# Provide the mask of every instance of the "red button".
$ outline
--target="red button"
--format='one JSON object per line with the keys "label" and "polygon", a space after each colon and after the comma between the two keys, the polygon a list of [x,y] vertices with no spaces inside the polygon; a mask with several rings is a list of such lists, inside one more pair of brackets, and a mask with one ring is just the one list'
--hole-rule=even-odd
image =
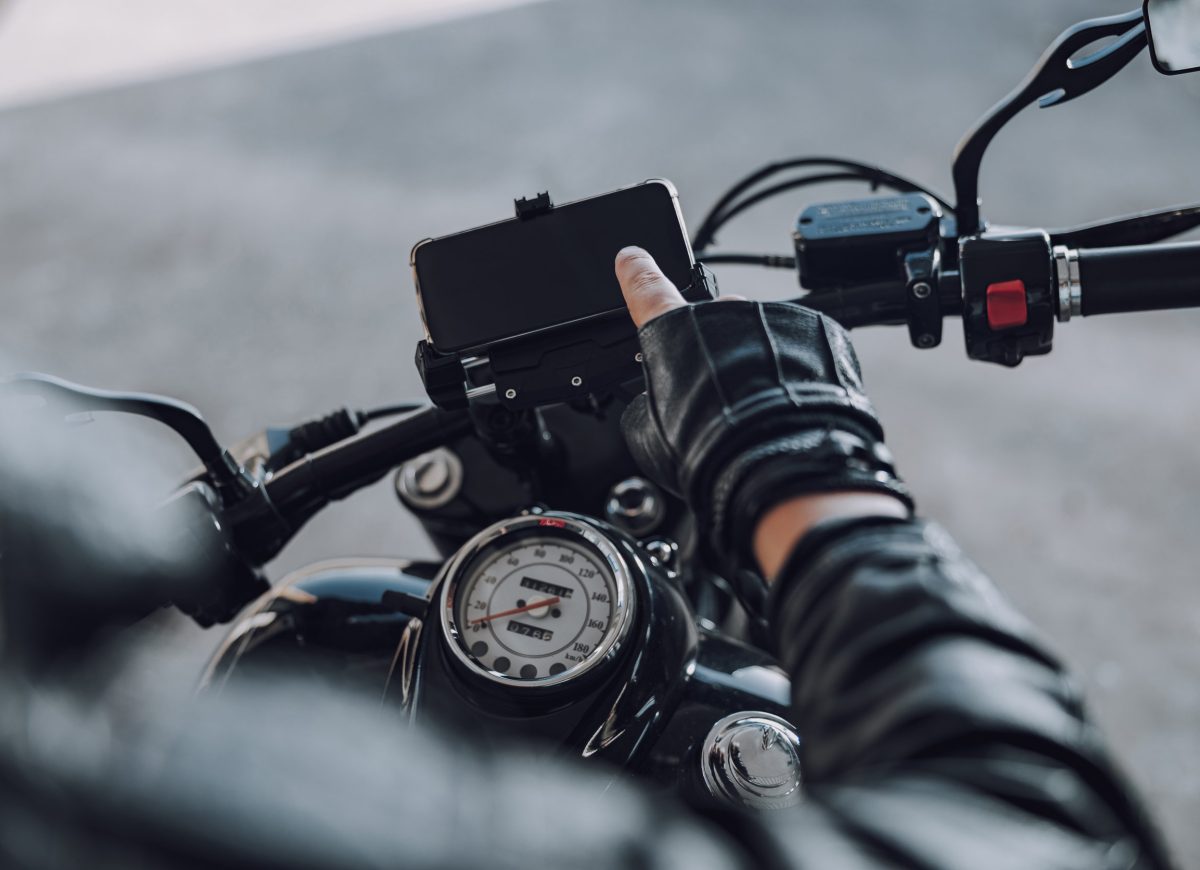
{"label": "red button", "polygon": [[1025,284],[1020,279],[991,284],[986,289],[987,315],[989,326],[995,330],[1024,325],[1028,318]]}

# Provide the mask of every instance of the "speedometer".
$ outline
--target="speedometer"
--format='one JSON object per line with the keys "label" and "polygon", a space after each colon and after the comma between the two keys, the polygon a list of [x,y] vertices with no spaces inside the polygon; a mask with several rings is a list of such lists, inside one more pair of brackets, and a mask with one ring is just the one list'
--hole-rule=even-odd
{"label": "speedometer", "polygon": [[552,686],[574,679],[614,655],[629,628],[633,597],[629,572],[617,548],[601,530],[570,516],[542,515],[509,520],[488,528],[465,546],[448,566],[441,593],[442,624],[452,653],[471,670],[491,680],[511,685]]}

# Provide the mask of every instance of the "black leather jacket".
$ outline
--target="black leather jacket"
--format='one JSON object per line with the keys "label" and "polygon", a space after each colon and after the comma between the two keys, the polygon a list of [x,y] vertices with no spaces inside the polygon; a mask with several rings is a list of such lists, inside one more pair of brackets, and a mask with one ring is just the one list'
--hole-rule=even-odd
{"label": "black leather jacket", "polygon": [[361,702],[255,690],[254,710],[272,710],[249,720],[237,695],[225,697],[226,711],[205,706],[188,713],[188,728],[141,711],[77,709],[53,694],[2,704],[3,754],[0,781],[0,865],[7,867],[461,867],[473,870],[587,868],[966,868],[970,870],[1165,867],[1169,860],[1150,822],[1113,765],[1070,680],[1020,617],[938,527],[915,521],[873,520],[823,526],[806,538],[771,592],[770,624],[779,656],[793,677],[795,721],[804,739],[807,800],[792,810],[752,815],[718,807],[685,807],[585,769],[569,770],[521,751],[490,758],[447,739],[405,732]]}
{"label": "black leather jacket", "polygon": [[784,867],[1047,868],[1163,867],[1169,864],[1160,840],[1127,783],[1114,768],[1098,731],[1088,720],[1076,687],[1026,623],[939,527],[918,522],[875,522],[818,534],[801,546],[774,591],[773,628],[780,657],[793,676],[795,721],[805,738],[810,799],[794,825],[775,817],[766,826]]}

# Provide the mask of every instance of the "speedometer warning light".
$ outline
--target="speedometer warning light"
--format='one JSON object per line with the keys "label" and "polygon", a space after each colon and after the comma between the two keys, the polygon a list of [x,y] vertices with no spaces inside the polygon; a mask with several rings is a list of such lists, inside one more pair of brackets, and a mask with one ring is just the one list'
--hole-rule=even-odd
{"label": "speedometer warning light", "polygon": [[499,523],[481,533],[449,563],[442,589],[442,622],[453,654],[478,674],[506,684],[555,685],[580,676],[615,650],[628,628],[632,606],[632,586],[628,571],[616,547],[600,530],[573,518],[533,517]]}

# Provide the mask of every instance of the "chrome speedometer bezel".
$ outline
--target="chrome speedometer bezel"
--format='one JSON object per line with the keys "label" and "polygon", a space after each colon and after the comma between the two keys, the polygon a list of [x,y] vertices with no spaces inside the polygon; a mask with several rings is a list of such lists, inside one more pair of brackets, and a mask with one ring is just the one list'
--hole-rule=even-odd
{"label": "chrome speedometer bezel", "polygon": [[[443,636],[451,655],[474,675],[493,683],[520,690],[543,690],[574,682],[616,658],[622,648],[632,626],[635,609],[634,581],[628,565],[614,541],[601,529],[579,517],[560,513],[542,513],[503,520],[484,529],[468,541],[445,565],[439,578],[438,599]],[[583,660],[557,675],[528,680],[488,669],[468,653],[455,614],[458,590],[468,570],[483,552],[511,536],[518,540],[532,532],[551,535],[566,534],[575,536],[595,551],[612,572],[615,590],[615,601],[609,629],[599,645]]]}

